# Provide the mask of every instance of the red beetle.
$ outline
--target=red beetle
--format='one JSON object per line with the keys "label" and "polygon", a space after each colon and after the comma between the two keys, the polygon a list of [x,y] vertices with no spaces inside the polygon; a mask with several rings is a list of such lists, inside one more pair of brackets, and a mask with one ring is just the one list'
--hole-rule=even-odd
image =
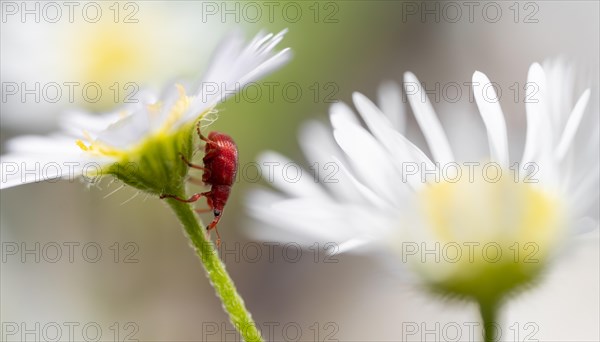
{"label": "red beetle", "polygon": [[173,195],[163,194],[159,198],[171,198],[188,203],[195,202],[203,196],[207,198],[208,209],[196,209],[198,213],[212,211],[214,215],[214,219],[207,227],[207,235],[214,228],[217,235],[217,246],[220,246],[220,236],[217,229],[217,225],[221,218],[233,184],[236,177],[238,166],[238,150],[236,145],[232,138],[228,135],[223,133],[213,131],[206,137],[201,133],[199,123],[197,126],[197,132],[201,140],[205,141],[205,154],[203,158],[204,167],[190,163],[182,154],[181,159],[190,167],[203,170],[202,182],[206,185],[212,186],[210,191],[195,194],[188,199],[183,199]]}

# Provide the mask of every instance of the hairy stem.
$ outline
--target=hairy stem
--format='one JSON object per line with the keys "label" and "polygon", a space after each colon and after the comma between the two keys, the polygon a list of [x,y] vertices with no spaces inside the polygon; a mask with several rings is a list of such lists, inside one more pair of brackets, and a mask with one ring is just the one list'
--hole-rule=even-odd
{"label": "hairy stem", "polygon": [[221,261],[212,243],[205,238],[205,231],[198,221],[195,214],[189,204],[172,199],[165,200],[175,212],[183,226],[187,235],[191,241],[198,256],[203,264],[209,279],[218,296],[221,300],[224,309],[228,314],[231,322],[237,331],[238,331],[245,341],[263,341],[259,331],[248,310],[247,310],[241,297],[238,293],[232,280],[225,269],[224,265]]}

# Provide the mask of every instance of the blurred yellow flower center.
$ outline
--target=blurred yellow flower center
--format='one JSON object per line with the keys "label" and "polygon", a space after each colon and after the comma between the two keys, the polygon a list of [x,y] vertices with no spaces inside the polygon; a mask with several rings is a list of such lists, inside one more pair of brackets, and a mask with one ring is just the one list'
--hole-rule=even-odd
{"label": "blurred yellow flower center", "polygon": [[[134,82],[138,80],[132,77],[144,70],[146,65],[145,61],[148,57],[143,45],[144,39],[129,26],[122,24],[104,24],[100,23],[93,26],[93,29],[89,31],[81,45],[82,55],[85,65],[85,79],[91,82],[98,82],[102,87],[102,89],[108,89],[114,82]],[[123,87],[124,83],[118,86]]]}
{"label": "blurred yellow flower center", "polygon": [[470,178],[464,169],[461,176],[456,180],[428,184],[419,194],[418,221],[422,227],[418,227],[424,234],[410,247],[411,252],[418,249],[420,253],[410,253],[408,260],[420,274],[424,276],[433,287],[444,292],[479,298],[502,294],[522,284],[533,280],[547,262],[547,256],[561,236],[563,225],[563,209],[559,199],[536,186],[513,178],[513,174],[505,170],[500,178],[490,179],[476,173]]}
{"label": "blurred yellow flower center", "polygon": [[138,61],[140,57],[132,43],[133,39],[125,30],[101,30],[98,35],[90,46],[89,54],[90,78],[95,79],[100,77],[104,77],[108,73],[113,73],[124,68],[133,66],[134,62]]}
{"label": "blurred yellow flower center", "polygon": [[[97,110],[109,110],[125,100],[131,101],[137,99],[139,89],[157,76],[156,64],[157,54],[156,47],[147,36],[148,32],[140,29],[139,25],[122,23],[114,23],[110,20],[102,20],[91,25],[82,25],[81,32],[75,33],[72,43],[73,52],[77,59],[79,80],[86,85],[91,85],[88,96],[94,101],[85,101],[84,105]],[[100,90],[102,94],[95,94],[94,89]]]}
{"label": "blurred yellow flower center", "polygon": [[441,241],[453,241],[476,238],[480,240],[485,239],[493,241],[503,240],[544,242],[548,242],[556,235],[558,228],[560,208],[557,199],[543,192],[532,183],[525,183],[521,181],[514,182],[511,175],[503,175],[497,182],[476,177],[471,182],[466,176],[454,183],[446,181],[428,185],[420,194],[422,201],[423,208],[437,239]]}

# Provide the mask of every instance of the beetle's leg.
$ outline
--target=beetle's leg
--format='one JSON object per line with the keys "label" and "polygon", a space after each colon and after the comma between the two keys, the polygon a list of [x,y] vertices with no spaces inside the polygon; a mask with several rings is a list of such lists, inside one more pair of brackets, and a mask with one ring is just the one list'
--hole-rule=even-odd
{"label": "beetle's leg", "polygon": [[206,237],[207,235],[207,240],[210,240],[210,234],[211,230],[215,230],[217,236],[216,243],[217,248],[219,248],[221,244],[221,238],[217,228],[216,229],[216,226],[212,228],[207,228]]}
{"label": "beetle's leg", "polygon": [[218,249],[219,248],[221,244],[221,238],[217,228],[216,227],[215,225],[215,230],[217,237],[216,244]]}
{"label": "beetle's leg", "polygon": [[204,167],[199,165],[194,164],[187,160],[187,159],[184,155],[180,153],[180,157],[189,167],[205,171],[207,171],[208,170]]}
{"label": "beetle's leg", "polygon": [[208,198],[208,194],[210,194],[210,192],[211,191],[203,193],[207,195],[207,202],[208,208],[198,208],[194,209],[196,213],[201,213],[214,212],[214,207],[213,209],[212,203],[209,197]]}
{"label": "beetle's leg", "polygon": [[162,199],[167,198],[171,198],[181,202],[190,203],[195,202],[200,198],[204,196],[207,196],[208,192],[203,192],[205,193],[197,193],[193,195],[188,199],[184,199],[174,195],[166,194],[162,194],[159,196],[161,200]]}
{"label": "beetle's leg", "polygon": [[[200,179],[192,177],[189,177],[188,180],[191,183],[200,186],[205,186],[206,184]],[[207,172],[209,171],[204,171]]]}
{"label": "beetle's leg", "polygon": [[201,140],[202,140],[208,143],[210,140],[201,133],[201,129],[200,125],[201,121],[198,121],[197,126],[196,124],[196,129],[197,133]]}
{"label": "beetle's leg", "polygon": [[221,241],[220,235],[218,231],[217,226],[218,222],[219,222],[222,215],[218,215],[220,216],[215,216],[214,220],[207,226],[207,238],[210,238],[210,231],[214,229],[216,233],[217,237],[216,243],[217,247],[220,247]]}

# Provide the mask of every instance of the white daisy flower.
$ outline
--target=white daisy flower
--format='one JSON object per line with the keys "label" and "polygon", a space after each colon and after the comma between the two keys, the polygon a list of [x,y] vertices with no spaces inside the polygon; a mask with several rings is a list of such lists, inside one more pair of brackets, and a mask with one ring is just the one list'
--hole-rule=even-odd
{"label": "white daisy flower", "polygon": [[202,6],[189,2],[174,7],[170,3],[135,1],[125,3],[103,2],[87,2],[73,3],[69,6],[55,3],[20,3],[6,4],[0,36],[3,44],[1,69],[3,81],[3,125],[22,130],[43,129],[54,124],[66,108],[82,107],[92,110],[111,110],[122,101],[140,100],[139,85],[160,86],[174,77],[191,74],[207,61],[208,56],[231,26],[218,20],[197,20]]}
{"label": "white daisy flower", "polygon": [[140,103],[127,106],[116,112],[100,116],[84,113],[71,113],[61,120],[63,131],[47,136],[22,136],[8,141],[6,145],[7,154],[1,156],[2,178],[0,185],[2,189],[22,184],[59,178],[71,178],[80,176],[95,177],[105,174],[113,174],[126,183],[142,190],[157,194],[164,192],[175,194],[182,193],[182,179],[187,173],[187,165],[180,160],[179,153],[190,158],[192,150],[193,126],[197,121],[214,119],[215,106],[232,94],[232,89],[238,89],[276,69],[289,60],[291,52],[288,48],[275,53],[274,48],[285,36],[285,30],[275,35],[260,33],[247,45],[239,31],[227,37],[216,51],[208,68],[198,87],[188,96],[184,87],[178,84],[166,89],[160,97],[148,93]]}
{"label": "white daisy flower", "polygon": [[299,179],[284,169],[291,161],[274,152],[266,152],[259,157],[263,173],[278,191],[257,190],[249,194],[248,213],[260,223],[252,232],[262,239],[300,242],[308,245],[335,242],[340,248],[330,252],[360,251],[359,246],[385,246],[401,256],[402,261],[431,289],[442,293],[472,298],[484,306],[493,306],[512,290],[533,281],[568,234],[577,231],[587,210],[597,200],[598,168],[598,145],[594,144],[584,157],[585,165],[573,165],[573,144],[590,96],[590,90],[585,90],[572,107],[570,102],[571,82],[564,82],[570,73],[561,63],[547,64],[546,71],[537,62],[529,68],[528,81],[537,86],[538,93],[526,104],[527,134],[522,159],[511,158],[504,115],[488,78],[481,71],[473,74],[474,96],[487,132],[490,153],[488,158],[474,162],[457,160],[443,128],[417,78],[410,71],[404,75],[405,92],[417,122],[427,143],[429,154],[405,137],[405,116],[400,89],[391,83],[380,88],[379,107],[362,94],[354,92],[353,99],[359,117],[344,103],[333,104],[330,111],[333,136],[324,124],[314,121],[307,124],[300,133],[300,144],[311,165],[311,171],[304,169]]}

